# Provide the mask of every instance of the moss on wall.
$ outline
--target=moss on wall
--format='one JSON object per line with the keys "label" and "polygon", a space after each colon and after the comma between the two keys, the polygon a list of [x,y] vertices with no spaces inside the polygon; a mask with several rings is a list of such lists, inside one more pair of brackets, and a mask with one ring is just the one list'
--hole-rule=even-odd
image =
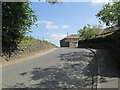
{"label": "moss on wall", "polygon": [[115,59],[120,62],[120,30],[115,31],[114,33],[107,35],[103,37],[96,38],[87,40],[80,40],[78,43],[78,47],[81,48],[88,48],[101,49],[105,49],[109,50]]}

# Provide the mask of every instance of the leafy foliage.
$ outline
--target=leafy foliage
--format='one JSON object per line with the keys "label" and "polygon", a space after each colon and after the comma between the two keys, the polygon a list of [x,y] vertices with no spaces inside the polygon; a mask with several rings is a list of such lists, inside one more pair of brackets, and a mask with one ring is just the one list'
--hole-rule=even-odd
{"label": "leafy foliage", "polygon": [[107,26],[115,26],[113,25],[118,26],[120,26],[120,1],[116,2],[115,2],[111,4],[109,3],[104,5],[102,10],[100,12],[99,10],[99,14],[98,12],[96,16],[99,17],[100,20],[104,22]]}
{"label": "leafy foliage", "polygon": [[100,26],[95,26],[91,27],[88,23],[88,25],[83,27],[83,29],[78,30],[78,32],[80,36],[83,40],[87,39],[91,39],[97,36],[95,35],[98,34],[99,34],[101,30],[101,26],[99,25]]}
{"label": "leafy foliage", "polygon": [[40,40],[38,39],[37,39],[31,36],[25,36],[24,35],[23,40]]}
{"label": "leafy foliage", "polygon": [[59,0],[47,0],[45,1],[51,4],[60,3],[63,3]]}
{"label": "leafy foliage", "polygon": [[97,36],[96,38],[105,37],[113,34],[113,32],[112,32],[110,33],[109,33]]}
{"label": "leafy foliage", "polygon": [[[2,38],[3,44],[6,43],[4,44],[8,43],[6,44],[15,43],[19,43],[23,38],[27,32],[32,32],[29,30],[32,25],[34,25],[34,22],[38,21],[37,20],[37,16],[33,14],[36,12],[32,10],[29,5],[31,4],[28,2],[3,2],[2,5]],[[45,0],[49,3],[52,4],[58,3],[61,1],[57,0]]]}
{"label": "leafy foliage", "polygon": [[35,24],[33,23],[37,21],[36,15],[35,17],[34,12],[36,11],[34,11],[29,7],[30,3],[26,2],[3,2],[2,5],[2,38],[3,42],[8,43],[18,43],[23,37],[26,33],[26,32],[30,32],[30,30],[29,30],[31,26],[31,25]]}
{"label": "leafy foliage", "polygon": [[[20,41],[29,40],[39,40],[32,37],[27,37],[24,35],[28,32],[31,32],[30,29],[33,24],[34,26],[34,24],[37,20],[37,16],[33,14],[36,12],[31,9],[33,8],[30,8],[30,4],[32,3],[26,2],[2,2],[2,52],[4,55],[8,55],[10,57],[12,53],[13,52],[18,49],[17,47],[20,42]],[[53,4],[55,3],[50,2],[49,3]]]}

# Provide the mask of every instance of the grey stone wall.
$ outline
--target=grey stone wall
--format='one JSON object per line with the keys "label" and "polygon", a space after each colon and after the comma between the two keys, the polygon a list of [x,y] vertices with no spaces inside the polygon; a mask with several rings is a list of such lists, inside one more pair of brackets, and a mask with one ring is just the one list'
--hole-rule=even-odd
{"label": "grey stone wall", "polygon": [[60,47],[69,47],[69,42],[62,40],[60,42]]}
{"label": "grey stone wall", "polygon": [[120,63],[120,31],[118,31],[113,34],[107,37],[103,38],[88,40],[81,42],[80,40],[78,43],[78,47],[81,48],[88,48],[101,49],[105,49],[109,50],[115,59],[116,60]]}
{"label": "grey stone wall", "polygon": [[76,38],[67,38],[60,40],[60,47],[76,47],[79,40],[79,37],[78,39]]}
{"label": "grey stone wall", "polygon": [[[30,54],[38,53],[44,50],[48,50],[49,49],[57,47],[56,46],[50,43],[41,41],[39,40],[25,40],[23,41],[17,45],[17,49],[16,50],[15,49],[13,53],[11,50],[10,54],[11,54],[9,58],[7,59],[10,60],[18,58],[21,58],[25,56],[32,55]],[[6,52],[8,48],[6,47],[5,46],[3,50],[6,50]],[[7,53],[6,56],[9,56],[9,53]]]}

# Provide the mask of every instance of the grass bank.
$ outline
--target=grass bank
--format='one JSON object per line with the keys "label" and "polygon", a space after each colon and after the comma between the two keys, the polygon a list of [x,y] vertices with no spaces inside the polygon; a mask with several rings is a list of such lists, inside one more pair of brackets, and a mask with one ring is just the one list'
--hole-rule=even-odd
{"label": "grass bank", "polygon": [[25,36],[21,42],[19,43],[14,47],[15,46],[11,47],[14,49],[12,49],[8,46],[2,47],[3,54],[2,57],[3,55],[5,59],[3,59],[3,61],[8,60],[9,61],[10,60],[17,59],[28,56],[33,55],[40,52],[54,48],[55,48],[57,47],[53,44],[47,41],[41,40],[31,37]]}

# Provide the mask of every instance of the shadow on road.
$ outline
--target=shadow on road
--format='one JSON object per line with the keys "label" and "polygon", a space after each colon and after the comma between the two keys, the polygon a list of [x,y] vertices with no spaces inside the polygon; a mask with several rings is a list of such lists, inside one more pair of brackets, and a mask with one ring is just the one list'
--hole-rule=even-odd
{"label": "shadow on road", "polygon": [[[91,83],[92,79],[92,75],[93,77],[91,70],[90,70],[88,66],[88,68],[86,68],[89,63],[94,56],[91,52],[72,52],[70,53],[65,53],[58,56],[58,57],[62,63],[63,60],[65,62],[61,64],[60,64],[57,66],[52,66],[48,68],[41,68],[37,67],[32,70],[29,72],[21,72],[20,75],[24,77],[24,76],[28,76],[29,78],[29,82],[31,82],[30,89],[31,88],[76,88],[89,87],[87,88],[91,87],[92,81]],[[13,87],[27,87],[26,84],[28,82],[24,82],[20,83],[16,83]],[[93,67],[89,67],[92,68],[94,68],[94,65],[91,66]],[[33,81],[37,81],[34,83],[32,83]],[[89,71],[89,76],[88,74]]]}
{"label": "shadow on road", "polygon": [[[96,58],[93,53],[89,52],[71,52],[69,53],[64,53],[57,57],[61,59],[59,60],[66,62],[56,66],[52,66],[48,68],[42,68],[38,67],[34,68],[29,72],[21,72],[20,75],[24,77],[25,76],[27,75],[29,78],[29,82],[31,82],[31,83],[31,85],[27,86],[26,85],[27,82],[17,83],[12,87],[16,88],[15,87],[19,88],[23,87],[35,88],[81,88],[86,87],[90,88],[95,87],[97,86],[97,82],[98,68],[98,60],[97,62]],[[112,74],[111,76],[111,69],[105,69],[105,71],[101,72],[100,76],[109,77],[118,77],[117,74],[114,73],[114,75]],[[33,82],[34,80],[34,83],[32,83]],[[107,82],[106,80],[105,82]]]}

